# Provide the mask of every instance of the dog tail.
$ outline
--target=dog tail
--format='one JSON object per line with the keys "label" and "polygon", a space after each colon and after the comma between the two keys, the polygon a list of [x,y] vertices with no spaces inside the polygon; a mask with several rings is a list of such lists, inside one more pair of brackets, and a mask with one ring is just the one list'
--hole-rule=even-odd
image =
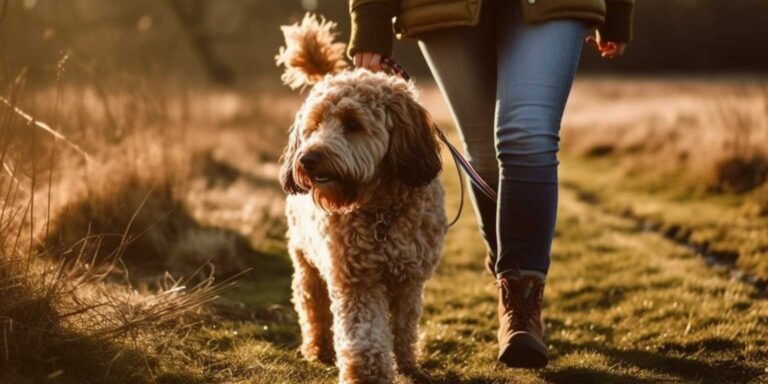
{"label": "dog tail", "polygon": [[301,22],[290,25],[280,26],[285,38],[285,46],[280,48],[279,52],[275,59],[278,66],[283,65],[285,69],[281,77],[283,83],[294,89],[317,83],[327,74],[338,73],[348,65],[344,59],[345,43],[333,42],[338,33],[336,30],[337,24],[307,12]]}

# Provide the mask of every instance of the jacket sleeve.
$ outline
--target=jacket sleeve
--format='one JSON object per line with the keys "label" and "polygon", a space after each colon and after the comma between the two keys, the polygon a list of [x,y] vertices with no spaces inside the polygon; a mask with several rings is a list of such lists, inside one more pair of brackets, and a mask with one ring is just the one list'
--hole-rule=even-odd
{"label": "jacket sleeve", "polygon": [[351,32],[347,53],[350,58],[357,52],[372,52],[387,56],[392,56],[394,35],[392,20],[396,14],[399,4],[399,0],[350,0]]}
{"label": "jacket sleeve", "polygon": [[612,41],[622,43],[627,43],[631,41],[633,36],[633,22],[634,0],[606,0],[606,5],[607,9],[605,22],[602,26],[598,28],[601,38],[608,41]]}

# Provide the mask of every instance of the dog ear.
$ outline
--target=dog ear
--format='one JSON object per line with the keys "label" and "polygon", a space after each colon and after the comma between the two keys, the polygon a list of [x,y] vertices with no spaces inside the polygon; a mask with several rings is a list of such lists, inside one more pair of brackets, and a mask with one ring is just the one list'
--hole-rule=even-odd
{"label": "dog ear", "polygon": [[299,119],[297,119],[297,122],[292,125],[289,135],[288,142],[279,161],[281,165],[279,175],[280,183],[284,191],[289,194],[307,193],[307,190],[301,187],[296,181],[293,170],[296,159],[299,146],[299,131],[297,123]]}
{"label": "dog ear", "polygon": [[384,171],[405,184],[412,187],[420,187],[428,184],[441,172],[441,162],[438,143],[436,139],[436,127],[427,111],[409,96],[404,96],[399,100],[391,104],[388,111],[392,124],[388,152],[383,163]]}

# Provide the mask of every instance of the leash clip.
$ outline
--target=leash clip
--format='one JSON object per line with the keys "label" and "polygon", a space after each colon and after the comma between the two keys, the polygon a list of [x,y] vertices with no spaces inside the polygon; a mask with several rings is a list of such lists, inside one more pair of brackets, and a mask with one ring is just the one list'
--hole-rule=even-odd
{"label": "leash clip", "polygon": [[378,209],[376,212],[376,220],[373,226],[374,232],[374,239],[378,242],[385,242],[388,238],[388,232],[390,225],[389,221],[387,219],[385,210]]}

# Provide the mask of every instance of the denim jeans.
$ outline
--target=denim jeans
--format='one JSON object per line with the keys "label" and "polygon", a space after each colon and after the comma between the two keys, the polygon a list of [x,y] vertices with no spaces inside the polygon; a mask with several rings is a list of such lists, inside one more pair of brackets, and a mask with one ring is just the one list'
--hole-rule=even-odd
{"label": "denim jeans", "polygon": [[481,176],[493,187],[498,189],[499,202],[495,203],[473,188],[472,199],[489,252],[497,259],[496,274],[525,270],[547,273],[556,218],[557,202],[557,176],[559,131],[563,113],[580,57],[587,26],[580,21],[566,19],[534,24],[524,24],[520,0],[486,0],[483,4],[480,23],[475,27],[456,27],[427,33],[420,37],[420,47],[443,94],[446,98],[461,135],[468,158]]}

